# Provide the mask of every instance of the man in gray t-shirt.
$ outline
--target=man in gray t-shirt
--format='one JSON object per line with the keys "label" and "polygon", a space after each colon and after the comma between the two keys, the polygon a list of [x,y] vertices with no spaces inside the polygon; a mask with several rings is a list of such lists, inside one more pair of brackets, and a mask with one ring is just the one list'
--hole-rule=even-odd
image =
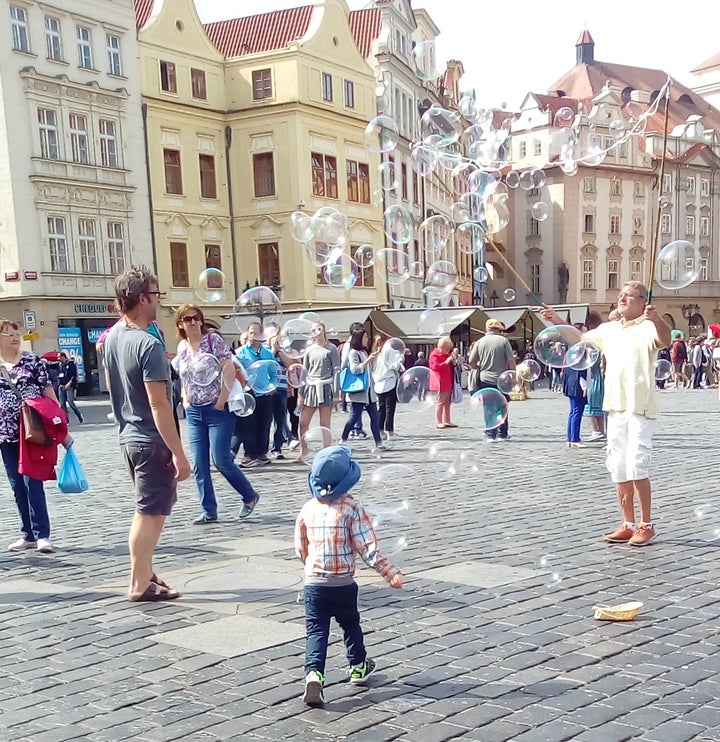
{"label": "man in gray t-shirt", "polygon": [[157,279],[146,267],[133,267],[116,279],[116,300],[123,317],[109,333],[104,343],[104,362],[114,415],[119,426],[119,440],[135,488],[136,510],[129,536],[131,567],[129,597],[130,601],[157,601],[178,598],[179,594],[156,576],[152,564],[153,556],[167,517],[176,501],[177,482],[189,478],[190,466],[182,446],[172,413],[170,371],[163,344],[147,331],[149,324],[156,319],[160,296]]}
{"label": "man in gray t-shirt", "polygon": [[[503,323],[495,319],[488,319],[486,323],[486,335],[475,343],[469,356],[468,363],[478,376],[477,389],[496,387],[499,375],[504,372],[515,368],[515,361],[512,348],[508,340],[503,335],[505,328]],[[486,430],[486,435],[489,441],[506,440],[510,438],[508,431],[509,426],[507,418],[502,425],[496,428]]]}

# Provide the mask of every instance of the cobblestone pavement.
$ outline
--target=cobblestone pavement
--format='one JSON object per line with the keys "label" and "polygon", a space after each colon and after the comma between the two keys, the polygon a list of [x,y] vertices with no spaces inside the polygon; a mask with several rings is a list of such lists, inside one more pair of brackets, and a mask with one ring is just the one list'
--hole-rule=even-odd
{"label": "cobblestone pavement", "polygon": [[[364,441],[355,450],[366,474],[383,463],[409,463],[423,478],[423,487],[411,493],[411,508],[403,534],[409,546],[396,557],[407,573],[406,590],[392,591],[368,569],[359,571],[361,609],[368,647],[380,667],[366,690],[347,684],[341,638],[333,631],[325,709],[307,709],[301,702],[304,647],[301,566],[292,553],[292,523],[307,494],[305,469],[286,461],[248,473],[263,498],[250,520],[238,522],[239,499],[217,480],[222,522],[212,526],[192,526],[199,509],[193,480],[181,485],[179,505],[168,524],[156,560],[157,571],[184,594],[176,603],[130,605],[125,596],[128,561],[126,539],[133,503],[105,403],[84,402],[88,423],[72,426],[92,490],[82,495],[63,495],[48,486],[55,555],[0,553],[0,739],[57,742],[68,740],[422,740],[533,741],[540,740],[720,740],[720,642],[717,544],[710,541],[720,516],[697,520],[693,510],[706,502],[720,513],[714,469],[719,408],[716,391],[663,391],[654,467],[657,542],[645,549],[605,545],[600,537],[620,519],[599,446],[569,451],[563,442],[568,400],[544,390],[510,407],[512,442],[487,445],[472,425],[466,402],[453,410],[460,428],[437,432],[430,413],[402,409],[396,426],[403,438],[379,462]],[[593,620],[593,604],[641,600],[646,606],[633,623],[606,623]],[[0,531],[8,543],[16,537],[17,520],[8,486],[3,480],[4,506],[0,512]],[[477,457],[477,466],[451,473],[454,457],[462,450]],[[437,442],[452,444],[432,458],[428,449]]]}

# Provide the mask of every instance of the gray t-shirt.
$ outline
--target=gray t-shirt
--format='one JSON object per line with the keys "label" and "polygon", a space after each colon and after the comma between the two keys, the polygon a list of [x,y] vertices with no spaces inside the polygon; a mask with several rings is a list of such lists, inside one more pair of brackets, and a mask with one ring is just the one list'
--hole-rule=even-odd
{"label": "gray t-shirt", "polygon": [[489,333],[475,344],[469,358],[470,362],[476,361],[480,380],[487,383],[496,384],[500,374],[509,369],[509,362],[513,357],[512,347],[506,338],[497,334]]}
{"label": "gray t-shirt", "polygon": [[168,400],[172,400],[171,393],[170,369],[162,342],[144,330],[117,323],[108,334],[104,347],[105,366],[108,372],[112,409],[119,427],[119,443],[164,443],[155,424],[144,383],[148,381],[161,381],[166,383]]}

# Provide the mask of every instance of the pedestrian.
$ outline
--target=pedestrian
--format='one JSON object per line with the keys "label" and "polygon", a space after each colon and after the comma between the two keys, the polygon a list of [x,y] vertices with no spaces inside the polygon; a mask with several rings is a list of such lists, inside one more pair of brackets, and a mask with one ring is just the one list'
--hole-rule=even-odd
{"label": "pedestrian", "polygon": [[[354,322],[350,325],[348,341],[344,342],[339,350],[341,360],[340,371],[347,367],[348,362],[348,358],[351,348],[350,340],[354,332],[360,330],[364,330],[364,325],[358,322]],[[355,425],[349,434],[349,438],[358,438],[367,439],[367,434],[363,427],[361,416],[357,418]],[[341,402],[341,409],[343,413],[348,413],[348,396],[340,390]],[[381,336],[377,336],[376,343],[381,340]]]}
{"label": "pedestrian", "polygon": [[220,334],[211,331],[206,324],[203,311],[195,305],[186,304],[177,309],[175,321],[180,340],[175,361],[182,386],[187,418],[189,444],[193,460],[193,470],[198,490],[202,513],[194,520],[194,524],[201,525],[218,522],[218,505],[211,474],[210,461],[235,491],[241,495],[243,503],[239,513],[239,518],[245,518],[252,513],[259,500],[259,496],[236,463],[229,447],[235,424],[235,417],[227,405],[229,393],[235,379],[235,369],[232,352]]}
{"label": "pedestrian", "polygon": [[61,350],[58,354],[59,365],[58,368],[58,380],[59,402],[63,410],[67,413],[68,404],[78,419],[79,423],[83,423],[84,419],[75,402],[75,395],[77,388],[77,367],[76,362]]}
{"label": "pedestrian", "polygon": [[[485,330],[485,336],[479,339],[473,347],[468,360],[469,366],[478,370],[478,389],[497,388],[499,376],[506,371],[515,369],[516,364],[512,347],[505,336],[505,325],[499,320],[490,318],[486,321]],[[509,440],[509,420],[507,416],[502,424],[496,428],[486,429],[485,434],[488,442],[494,442],[498,440]],[[507,402],[509,397],[505,395]]]}
{"label": "pedestrian", "polygon": [[[272,351],[262,343],[263,329],[259,322],[252,322],[247,329],[247,342],[236,351],[236,356],[246,372],[253,366],[254,379],[251,393],[255,400],[255,406],[251,415],[237,418],[241,429],[239,438],[244,445],[245,455],[239,464],[243,469],[272,463],[268,455],[270,445],[270,432],[273,416],[273,396],[277,387],[278,379],[277,364]],[[238,448],[234,448],[236,438],[233,442],[232,455],[237,455]]]}
{"label": "pedestrian", "polygon": [[[652,542],[656,535],[651,516],[651,487],[649,472],[652,450],[652,437],[658,412],[654,368],[658,349],[670,344],[670,330],[653,305],[647,303],[648,292],[644,284],[633,280],[622,287],[617,304],[620,320],[606,322],[584,334],[583,339],[598,347],[606,358],[604,411],[608,412],[607,429],[607,467],[616,488],[624,522],[614,531],[603,537],[608,543],[628,543],[633,546],[644,546]],[[542,316],[553,324],[563,324],[562,318],[550,307],[543,305]],[[641,521],[636,524],[634,497],[639,501]]]}
{"label": "pedestrian", "polygon": [[[588,442],[596,442],[605,441],[606,414],[603,410],[604,386],[604,358],[602,353],[598,353],[597,357],[587,372],[587,392],[586,405],[584,414],[590,418],[593,431],[588,438]],[[602,318],[594,312],[589,312],[587,319],[587,328],[591,331],[602,324]]]}
{"label": "pedestrian", "polygon": [[381,436],[386,436],[387,440],[391,441],[397,438],[395,431],[395,416],[397,401],[396,389],[400,375],[405,372],[405,367],[399,358],[397,353],[389,344],[385,344],[384,339],[379,337],[373,347],[373,351],[377,353],[376,359],[371,371],[374,390],[378,399],[378,424]]}
{"label": "pedestrian", "polygon": [[341,436],[342,442],[346,444],[350,432],[355,426],[363,411],[367,412],[370,420],[371,432],[375,442],[376,449],[380,451],[386,450],[380,431],[376,404],[377,398],[371,376],[371,370],[378,356],[378,350],[368,354],[366,350],[368,339],[367,333],[362,326],[351,335],[349,342],[350,348],[346,368],[355,376],[364,379],[364,387],[360,390],[348,392],[347,397],[351,405],[351,414],[343,429]]}
{"label": "pedestrian", "polygon": [[352,459],[350,449],[345,446],[330,446],[320,451],[315,458],[307,481],[313,498],[302,507],[295,524],[294,537],[295,551],[304,564],[304,600],[306,619],[305,693],[302,700],[309,705],[324,704],[323,684],[331,618],[335,619],[343,631],[351,683],[364,684],[376,667],[376,663],[367,656],[357,603],[358,586],[354,579],[356,556],[377,572],[394,588],[402,588],[404,574],[383,556],[379,550],[371,519],[362,504],[349,492],[361,477],[360,466]]}
{"label": "pedestrian", "polygon": [[282,450],[283,444],[291,442],[291,435],[288,423],[288,403],[290,390],[287,379],[287,369],[298,361],[284,351],[280,343],[281,338],[278,327],[278,332],[272,335],[268,341],[268,345],[277,363],[277,383],[275,391],[271,396],[272,406],[272,417],[274,424],[274,430],[271,455],[274,459],[281,460],[285,458]]}
{"label": "pedestrian", "polygon": [[688,384],[689,380],[684,371],[685,364],[687,363],[688,357],[687,347],[683,335],[681,331],[672,331],[678,333],[672,338],[671,349],[672,377],[674,384],[676,391],[681,383],[684,389]]}
{"label": "pedestrian", "polygon": [[[22,400],[44,397],[58,403],[48,375],[46,366],[36,354],[21,349],[22,337],[18,323],[5,318],[0,318],[0,450],[9,484],[12,489],[21,524],[21,538],[8,545],[8,551],[17,552],[33,549],[41,553],[51,553],[53,548],[50,538],[51,527],[43,481],[20,474],[20,429]],[[62,444],[67,448],[71,445],[72,439],[69,435]]]}
{"label": "pedestrian", "polygon": [[161,601],[178,598],[179,594],[158,577],[153,568],[153,557],[165,523],[177,499],[177,482],[189,478],[191,469],[176,429],[172,413],[170,367],[162,343],[148,331],[149,324],[156,318],[162,293],[158,289],[158,279],[146,266],[134,266],[118,277],[115,284],[116,301],[122,318],[107,335],[104,345],[104,359],[113,412],[119,428],[119,441],[135,488],[136,510],[129,533],[129,546],[131,565],[129,595],[130,601]]}
{"label": "pedestrian", "polygon": [[580,432],[583,413],[586,404],[587,390],[587,371],[568,367],[565,371],[563,379],[563,393],[569,400],[570,408],[567,425],[567,447],[572,448],[587,448],[585,444],[581,442]]}
{"label": "pedestrian", "polygon": [[437,347],[433,349],[428,360],[430,370],[435,374],[431,374],[430,385],[430,391],[438,391],[436,403],[436,428],[441,429],[459,427],[450,421],[451,396],[454,382],[454,367],[458,360],[458,352],[449,336],[443,336],[438,340]]}
{"label": "pedestrian", "polygon": [[[424,401],[426,398],[429,384],[427,384],[424,378],[418,377],[418,401]],[[429,363],[424,350],[419,350],[417,354],[417,358],[412,367],[420,367],[429,368]]]}
{"label": "pedestrian", "polygon": [[325,325],[319,321],[312,325],[312,339],[304,354],[303,364],[307,374],[305,387],[298,389],[298,405],[301,409],[299,426],[300,442],[300,455],[295,459],[295,463],[304,463],[303,457],[307,455],[307,447],[304,437],[317,410],[320,426],[329,432],[323,433],[325,446],[331,444],[330,434],[331,418],[334,405],[339,398],[339,374],[341,363],[340,355],[336,347],[327,340]]}

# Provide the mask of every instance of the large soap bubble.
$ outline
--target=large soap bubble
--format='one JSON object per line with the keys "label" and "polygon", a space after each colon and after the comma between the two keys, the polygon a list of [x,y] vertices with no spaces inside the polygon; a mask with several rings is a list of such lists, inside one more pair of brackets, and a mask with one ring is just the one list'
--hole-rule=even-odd
{"label": "large soap bubble", "polygon": [[380,115],[373,118],[367,125],[364,134],[364,143],[366,148],[369,152],[382,153],[386,153],[395,150],[398,144],[399,134],[397,125],[393,119],[386,115]]}
{"label": "large soap bubble", "polygon": [[655,379],[658,381],[665,381],[670,378],[671,374],[671,363],[666,359],[658,359],[655,364]]}
{"label": "large soap bubble", "polygon": [[458,270],[453,262],[441,260],[434,262],[428,267],[425,286],[423,290],[428,296],[434,299],[442,299],[451,295],[456,288],[458,277]]}
{"label": "large soap bubble", "polygon": [[444,334],[446,325],[443,312],[437,309],[430,308],[422,311],[419,316],[417,326],[418,332],[421,336],[434,337],[439,337]]}
{"label": "large soap bubble", "polygon": [[301,441],[301,453],[300,457],[306,464],[311,465],[319,451],[326,447],[332,445],[332,431],[326,427],[317,426],[307,430]]}
{"label": "large soap bubble", "polygon": [[507,418],[507,401],[504,395],[496,388],[485,388],[474,393],[470,400],[470,420],[475,427],[482,430],[491,430],[500,427]]}
{"label": "large soap bubble", "polygon": [[700,252],[696,245],[686,240],[677,240],[669,243],[662,248],[657,257],[655,272],[655,280],[661,287],[671,290],[677,290],[687,287],[699,277],[701,270],[701,257]]}
{"label": "large soap bubble", "polygon": [[273,392],[276,388],[277,372],[276,374],[277,362],[273,359],[263,359],[252,363],[246,370],[248,384],[256,394],[263,395]]}
{"label": "large soap bubble", "polygon": [[442,251],[447,245],[452,235],[452,227],[448,219],[442,215],[434,215],[425,219],[421,224],[419,230],[419,235],[422,240],[425,251],[432,254]]}
{"label": "large soap bubble", "polygon": [[339,292],[344,292],[348,291],[357,283],[359,272],[359,268],[356,262],[347,255],[343,253],[333,262],[326,265],[323,272],[324,278],[328,286],[332,289]]}
{"label": "large soap bubble", "polygon": [[261,318],[263,322],[274,322],[281,326],[282,306],[279,298],[269,287],[263,286],[257,286],[249,288],[240,295],[235,303],[234,310],[236,313],[248,315]]}
{"label": "large soap bubble", "polygon": [[438,60],[435,43],[432,39],[416,43],[411,54],[411,62],[417,76],[420,80],[427,81],[433,81],[438,79],[444,72],[444,66]]}
{"label": "large soap bubble", "polygon": [[550,367],[564,368],[568,365],[567,356],[569,349],[580,343],[582,339],[582,334],[577,328],[567,325],[557,325],[543,329],[537,336],[534,343],[535,354],[541,362]]}
{"label": "large soap bubble", "polygon": [[413,226],[413,217],[409,209],[400,205],[392,205],[385,210],[384,215],[384,230],[386,235],[393,243],[403,245],[409,243],[413,238],[414,231]]}
{"label": "large soap bubble", "polygon": [[409,256],[401,250],[390,248],[384,248],[376,252],[374,265],[377,275],[384,281],[391,285],[399,285],[410,279],[410,265]]}
{"label": "large soap bubble", "polygon": [[225,298],[226,290],[226,279],[224,273],[219,269],[211,267],[202,271],[199,276],[195,293],[199,300],[205,303],[214,303],[220,301]]}
{"label": "large soap bubble", "polygon": [[402,374],[398,380],[396,387],[396,395],[399,404],[406,405],[411,408],[426,409],[434,405],[434,395],[431,390],[437,390],[439,384],[437,374],[426,367],[418,366],[409,369]]}
{"label": "large soap bubble", "polygon": [[314,239],[314,233],[312,217],[301,211],[296,211],[291,214],[290,225],[291,223],[291,233],[294,239],[301,243],[307,243]]}
{"label": "large soap bubble", "polygon": [[183,373],[191,384],[201,387],[207,387],[213,384],[220,376],[220,364],[216,356],[210,353],[195,353],[190,358],[188,362],[182,369]]}
{"label": "large soap bubble", "polygon": [[523,361],[517,365],[516,370],[517,375],[524,381],[531,382],[535,381],[541,377],[542,371],[540,364],[535,360],[530,358]]}
{"label": "large soap bubble", "polygon": [[565,365],[576,370],[586,370],[592,367],[597,361],[600,356],[600,351],[596,346],[584,341],[582,341],[568,349],[565,360]]}

